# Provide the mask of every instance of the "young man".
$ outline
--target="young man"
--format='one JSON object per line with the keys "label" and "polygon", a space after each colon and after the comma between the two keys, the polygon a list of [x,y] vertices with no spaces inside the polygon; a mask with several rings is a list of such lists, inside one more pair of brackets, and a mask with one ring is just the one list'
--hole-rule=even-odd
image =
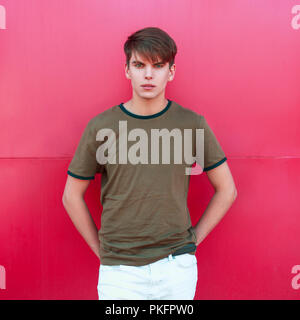
{"label": "young man", "polygon": [[[174,80],[175,70],[174,60],[177,50],[175,42],[167,33],[158,28],[144,28],[129,36],[124,46],[126,56],[125,75],[132,83],[132,98],[128,101],[114,106],[97,115],[88,122],[68,169],[68,176],[63,197],[64,206],[77,229],[100,260],[98,288],[99,299],[194,299],[198,275],[197,262],[195,254],[197,247],[222,218],[233,202],[237,194],[234,182],[228,166],[224,152],[203,115],[181,106],[174,101],[165,98],[165,89],[168,82]],[[216,192],[196,226],[192,228],[187,202],[187,196],[190,178],[187,168],[191,168],[195,162],[178,161],[186,156],[184,147],[177,149],[180,141],[188,144],[188,138],[185,139],[185,129],[191,129],[192,152],[194,157],[197,149],[196,129],[204,129],[203,160],[203,168]],[[97,173],[101,173],[101,202],[103,209],[101,216],[101,227],[98,231],[85,203],[84,194],[90,182]]]}

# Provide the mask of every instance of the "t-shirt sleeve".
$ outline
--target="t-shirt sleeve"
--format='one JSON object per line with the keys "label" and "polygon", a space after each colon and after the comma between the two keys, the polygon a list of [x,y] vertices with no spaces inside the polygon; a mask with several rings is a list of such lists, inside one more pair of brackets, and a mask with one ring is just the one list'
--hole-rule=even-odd
{"label": "t-shirt sleeve", "polygon": [[79,179],[86,180],[90,180],[95,178],[95,174],[101,172],[101,167],[96,158],[96,153],[98,145],[96,139],[96,132],[93,127],[92,120],[90,120],[84,130],[82,134],[78,145],[74,155],[69,165],[67,173],[71,176]]}
{"label": "t-shirt sleeve", "polygon": [[200,115],[200,128],[205,130],[204,131],[204,166],[203,171],[207,171],[215,168],[220,165],[227,160],[227,159],[223,150],[221,146],[214,133],[208,124],[204,116]]}

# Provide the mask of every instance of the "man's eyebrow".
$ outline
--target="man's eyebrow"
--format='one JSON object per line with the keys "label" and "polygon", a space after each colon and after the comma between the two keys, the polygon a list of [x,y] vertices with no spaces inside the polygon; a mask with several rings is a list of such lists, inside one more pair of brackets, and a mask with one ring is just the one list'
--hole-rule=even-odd
{"label": "man's eyebrow", "polygon": [[[138,61],[135,60],[131,62],[133,63],[131,64],[136,64],[140,63],[141,64],[145,64],[143,62],[136,60]],[[160,62],[154,63],[155,65],[158,64],[164,64],[164,62],[162,61],[158,61]]]}

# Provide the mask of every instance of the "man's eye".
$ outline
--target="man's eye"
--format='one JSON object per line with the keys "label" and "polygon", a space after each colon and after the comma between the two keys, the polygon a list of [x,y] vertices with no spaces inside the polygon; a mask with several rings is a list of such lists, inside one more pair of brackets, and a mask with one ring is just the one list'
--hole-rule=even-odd
{"label": "man's eye", "polygon": [[[163,67],[163,64],[157,64],[159,65],[155,65],[155,66],[160,68]],[[136,67],[139,67],[143,65],[140,63],[135,64]]]}

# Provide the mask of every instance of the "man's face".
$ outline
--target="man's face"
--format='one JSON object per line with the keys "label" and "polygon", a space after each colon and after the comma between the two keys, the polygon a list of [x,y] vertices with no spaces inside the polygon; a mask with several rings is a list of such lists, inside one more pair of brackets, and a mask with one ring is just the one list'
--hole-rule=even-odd
{"label": "man's face", "polygon": [[[174,77],[175,73],[175,64],[172,65],[171,69],[169,69],[169,63],[162,63],[160,58],[155,64],[150,61],[144,60],[137,52],[133,52],[132,56],[129,63],[130,66],[128,70],[128,66],[125,63],[125,74],[128,79],[131,79],[131,83],[133,90],[133,94],[148,99],[152,99],[158,96],[163,93],[163,96],[168,81],[172,81]],[[155,85],[151,88],[143,87],[143,85],[148,84]]]}

